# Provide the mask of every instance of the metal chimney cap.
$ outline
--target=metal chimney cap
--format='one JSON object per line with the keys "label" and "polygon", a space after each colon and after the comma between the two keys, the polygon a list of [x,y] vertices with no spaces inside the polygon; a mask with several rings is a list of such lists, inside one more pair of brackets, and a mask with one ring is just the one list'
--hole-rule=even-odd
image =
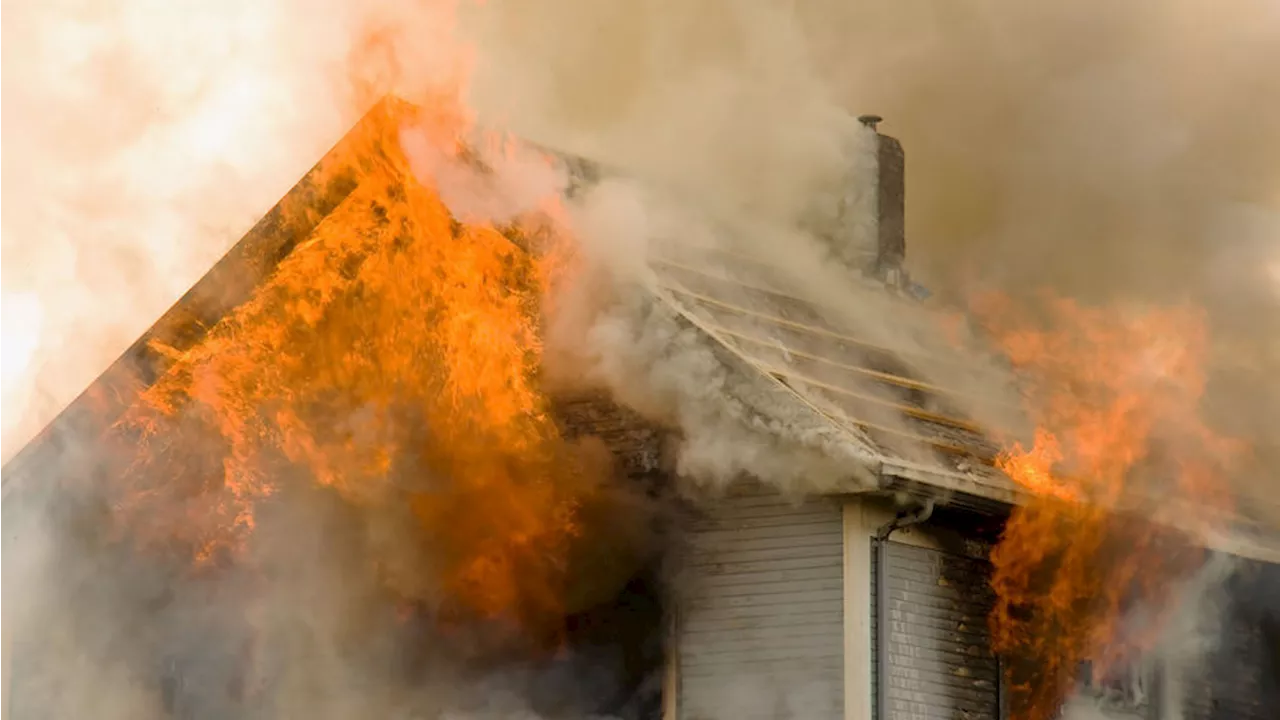
{"label": "metal chimney cap", "polygon": [[873,131],[877,129],[877,124],[883,121],[883,117],[869,113],[868,115],[862,115],[857,118],[859,122],[873,130]]}

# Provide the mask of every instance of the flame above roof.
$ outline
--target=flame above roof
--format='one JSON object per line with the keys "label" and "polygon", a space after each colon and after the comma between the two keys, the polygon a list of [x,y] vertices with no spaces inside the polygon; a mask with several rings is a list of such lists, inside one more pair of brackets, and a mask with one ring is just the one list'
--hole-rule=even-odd
{"label": "flame above roof", "polygon": [[[986,508],[1019,504],[1026,494],[990,464],[999,449],[985,426],[970,417],[978,407],[980,417],[1011,417],[1012,394],[966,393],[972,379],[978,387],[1011,388],[1011,378],[992,376],[992,366],[974,364],[939,337],[937,317],[914,301],[891,294],[882,283],[868,281],[863,289],[866,302],[890,308],[921,344],[909,351],[869,338],[842,313],[824,312],[822,300],[810,296],[764,259],[718,247],[677,246],[658,242],[649,252],[649,287],[657,301],[712,340],[726,361],[749,374],[760,391],[796,410],[844,444],[849,454],[880,474],[884,489],[905,484],[970,497]],[[94,443],[146,389],[225,316],[249,298],[275,267],[359,186],[360,166],[389,139],[381,135],[379,118],[403,106],[400,100],[389,98],[379,103],[260,221],[208,273],[4,467],[3,496],[28,483],[71,471],[93,452]],[[1234,517],[1231,533],[1211,540],[1215,547],[1233,553],[1280,563],[1280,536],[1259,524]],[[946,382],[926,381],[919,367],[945,368]],[[591,165],[573,158],[571,165],[580,169]]]}

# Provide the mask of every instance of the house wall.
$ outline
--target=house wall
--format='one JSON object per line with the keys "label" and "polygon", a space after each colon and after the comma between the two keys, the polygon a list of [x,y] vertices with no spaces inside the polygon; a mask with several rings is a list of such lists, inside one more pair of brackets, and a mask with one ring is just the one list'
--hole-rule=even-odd
{"label": "house wall", "polygon": [[874,500],[851,500],[845,505],[847,593],[846,597],[847,697],[844,720],[908,720],[958,717],[997,720],[1000,715],[999,666],[991,653],[986,619],[992,604],[985,547],[959,534],[926,524],[896,530],[887,544],[889,686],[886,692],[890,716],[877,712],[877,589],[875,581],[878,550],[874,537],[878,529],[893,518],[893,509]]}
{"label": "house wall", "polygon": [[[710,503],[692,529],[685,569],[689,589],[677,609],[666,689],[664,720],[737,720],[741,718],[875,720],[874,533],[895,515],[889,504],[857,498],[812,500],[798,505],[757,489]],[[986,613],[990,605],[983,548],[960,535],[926,525],[896,530],[890,544],[891,685],[889,695],[894,720],[962,717],[997,720],[999,715],[998,668],[988,649]]]}
{"label": "house wall", "polygon": [[[988,585],[989,567],[986,561],[940,550],[887,541],[886,583],[888,588],[887,640],[888,668],[887,708],[892,712],[877,711],[877,717],[910,720],[941,717],[962,717],[968,720],[999,720],[999,666],[991,651],[987,620],[994,601]],[[872,636],[877,631],[876,551],[872,549]],[[880,681],[877,648],[872,644],[872,693],[876,699]]]}
{"label": "house wall", "polygon": [[888,512],[879,513],[858,498],[845,501],[842,510],[843,521],[844,595],[845,698],[842,720],[874,720],[874,708],[872,674],[874,632],[872,621],[871,572],[871,554],[873,550],[873,535],[879,524],[892,517]]}
{"label": "house wall", "polygon": [[844,645],[843,622],[843,514],[839,501],[823,497],[798,504],[758,488],[745,488],[711,504],[692,526],[684,566],[689,578],[678,611],[678,635],[674,656],[680,670],[674,684],[675,703],[668,703],[669,716],[683,720],[745,720],[790,717],[812,719],[840,717],[843,705]]}
{"label": "house wall", "polygon": [[1212,640],[1203,657],[1191,658],[1180,665],[1170,663],[1170,684],[1176,698],[1170,704],[1169,720],[1260,720],[1280,717],[1280,567],[1243,562],[1234,576],[1227,582],[1222,595],[1205,610]]}

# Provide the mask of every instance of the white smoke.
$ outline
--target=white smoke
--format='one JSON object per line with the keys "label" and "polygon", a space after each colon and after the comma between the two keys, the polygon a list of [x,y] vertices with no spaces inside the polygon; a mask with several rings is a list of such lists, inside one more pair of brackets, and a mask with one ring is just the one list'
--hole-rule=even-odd
{"label": "white smoke", "polygon": [[[717,348],[717,341],[641,300],[653,290],[644,258],[663,247],[712,247],[751,255],[777,270],[785,290],[821,306],[829,320],[865,342],[916,358],[914,370],[926,380],[1016,402],[994,367],[975,375],[946,360],[956,349],[940,346],[936,324],[924,315],[910,316],[860,277],[851,247],[875,247],[875,134],[855,119],[855,110],[835,95],[807,52],[810,41],[787,6],[698,2],[685,5],[548,2],[531,5],[500,4],[477,11],[462,25],[485,51],[479,56],[472,96],[482,118],[561,151],[578,154],[618,171],[570,205],[590,280],[555,302],[551,345],[571,352],[551,354],[588,380],[611,390],[621,401],[659,417],[681,431],[681,470],[720,485],[752,466],[763,478],[794,489],[806,475],[811,488],[864,483],[875,469],[876,454],[862,438],[849,438],[798,398],[789,398],[758,371]],[[1013,430],[1018,420],[984,406],[963,409],[992,426]],[[912,460],[932,462],[931,451],[910,441],[893,450]],[[549,42],[549,28],[589,27],[594,30]],[[879,424],[904,430],[901,415],[885,411],[872,418]],[[806,448],[831,459],[798,461]],[[879,396],[883,390],[869,383],[858,391]],[[982,357],[967,357],[962,364],[985,365]],[[744,392],[758,397],[739,408]],[[715,267],[733,278],[737,268]]]}
{"label": "white smoke", "polygon": [[449,154],[423,130],[409,126],[400,132],[400,142],[416,178],[426,186],[436,189],[444,203],[458,220],[465,223],[485,223],[502,226],[545,207],[548,202],[560,198],[566,191],[569,179],[565,168],[548,161],[545,155],[523,144],[499,143],[481,138],[475,146],[475,156],[468,161]]}
{"label": "white smoke", "polygon": [[[1264,462],[1275,461],[1276,394],[1275,285],[1268,273],[1276,241],[1231,219],[1277,213],[1275,125],[1279,110],[1264,70],[1280,62],[1273,7],[1239,2],[1209,18],[1194,0],[1134,3],[1121,8],[1095,0],[1047,10],[1002,1],[949,9],[925,0],[879,6],[818,0],[784,3],[541,0],[535,3],[495,2],[464,16],[463,27],[480,45],[473,99],[482,116],[547,145],[598,160],[672,193],[718,218],[750,228],[731,242],[773,262],[860,333],[891,348],[934,351],[853,288],[804,219],[814,199],[832,191],[849,169],[856,113],[884,114],[886,132],[903,139],[908,159],[908,261],[911,271],[948,299],[962,298],[975,288],[996,288],[1023,297],[1047,287],[1085,300],[1159,302],[1193,299],[1210,310],[1219,367],[1205,409],[1227,433],[1251,439]],[[1015,400],[1007,387],[935,363],[919,373],[941,384]],[[1253,500],[1267,497],[1261,468],[1248,468],[1237,480]],[[1018,419],[964,407],[983,424],[1018,428]],[[634,207],[616,225],[633,223]]]}

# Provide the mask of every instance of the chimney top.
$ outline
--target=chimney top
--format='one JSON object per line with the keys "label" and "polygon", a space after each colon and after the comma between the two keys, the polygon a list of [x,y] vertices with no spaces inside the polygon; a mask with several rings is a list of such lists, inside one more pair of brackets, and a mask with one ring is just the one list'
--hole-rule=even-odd
{"label": "chimney top", "polygon": [[874,131],[877,130],[877,124],[884,120],[882,117],[874,114],[869,114],[867,115],[862,115],[857,118],[859,122],[868,127]]}

